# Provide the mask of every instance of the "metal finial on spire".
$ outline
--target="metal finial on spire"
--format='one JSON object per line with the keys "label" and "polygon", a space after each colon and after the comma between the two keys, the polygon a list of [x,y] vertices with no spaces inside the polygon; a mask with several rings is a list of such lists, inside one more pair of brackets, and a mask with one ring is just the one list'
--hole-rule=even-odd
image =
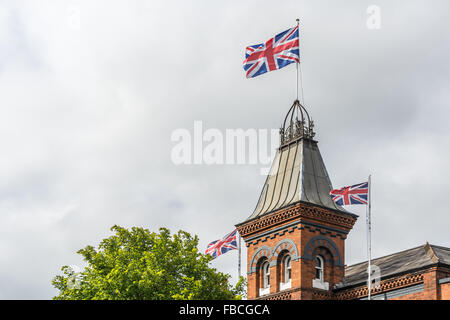
{"label": "metal finial on spire", "polygon": [[280,129],[280,147],[288,144],[293,141],[304,138],[312,139],[315,135],[313,128],[314,128],[314,124],[308,113],[306,109],[299,101],[300,100],[295,100],[293,104],[289,110],[286,116],[282,126]]}

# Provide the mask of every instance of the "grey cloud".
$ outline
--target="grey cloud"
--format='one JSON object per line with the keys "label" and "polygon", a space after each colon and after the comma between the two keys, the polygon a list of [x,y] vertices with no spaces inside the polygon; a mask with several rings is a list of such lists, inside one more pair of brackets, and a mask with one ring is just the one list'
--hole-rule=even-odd
{"label": "grey cloud", "polygon": [[[176,166],[170,162],[171,132],[178,128],[192,129],[194,120],[201,120],[206,128],[278,128],[293,99],[295,92],[295,68],[291,66],[254,79],[245,79],[242,64],[245,46],[263,41],[295,23],[295,17],[301,17],[301,66],[305,103],[315,122],[320,149],[334,186],[356,183],[373,173],[373,257],[379,256],[428,242],[450,247],[448,228],[450,220],[445,204],[449,161],[448,88],[449,70],[448,3],[444,1],[411,1],[407,4],[379,1],[382,22],[380,31],[366,29],[367,8],[372,2],[350,1],[337,4],[331,1],[286,1],[279,8],[270,2],[152,1],[57,1],[10,1],[0,5],[0,141],[0,260],[0,299],[49,299],[56,293],[49,283],[62,265],[83,263],[75,252],[86,245],[94,245],[107,235],[112,224],[143,226],[155,230],[164,225],[174,231],[182,229],[199,235],[201,247],[231,231],[234,225],[248,217],[254,208],[264,181],[257,166],[248,165]],[[347,239],[346,262],[350,264],[366,259],[364,207],[349,208],[361,217]],[[212,262],[215,267],[236,277],[237,253],[231,252]],[[68,6],[79,6],[81,28],[73,30],[68,25]]]}

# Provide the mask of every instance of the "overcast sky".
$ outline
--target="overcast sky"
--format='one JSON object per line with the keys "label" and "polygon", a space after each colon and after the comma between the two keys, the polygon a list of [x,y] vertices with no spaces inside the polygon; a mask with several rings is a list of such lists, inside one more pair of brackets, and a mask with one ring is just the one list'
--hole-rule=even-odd
{"label": "overcast sky", "polygon": [[[295,65],[246,80],[242,65],[245,46],[263,42],[278,33],[294,26],[296,17],[301,18],[300,39],[302,85],[305,104],[315,122],[319,146],[334,187],[362,182],[372,173],[373,258],[428,243],[450,247],[448,196],[450,152],[450,80],[450,5],[448,1],[282,1],[97,1],[2,1],[0,9],[0,299],[49,299],[58,293],[50,284],[63,265],[84,265],[76,251],[111,235],[110,227],[116,224],[127,227],[142,226],[156,232],[160,226],[175,231],[182,229],[199,236],[201,248],[229,232],[252,213],[264,182],[260,165],[175,165],[171,159],[171,133],[180,128],[193,132],[194,120],[202,121],[203,129],[278,129],[295,97]],[[365,207],[354,206],[347,209],[360,216],[346,243],[346,265],[366,260]],[[237,278],[237,252],[233,251],[213,261],[212,266]],[[380,9],[380,29],[368,29],[368,9],[373,4]]]}

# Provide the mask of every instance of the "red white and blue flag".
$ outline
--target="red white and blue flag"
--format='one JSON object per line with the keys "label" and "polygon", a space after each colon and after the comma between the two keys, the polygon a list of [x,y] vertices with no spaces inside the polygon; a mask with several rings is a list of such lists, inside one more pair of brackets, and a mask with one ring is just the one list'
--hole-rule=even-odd
{"label": "red white and blue flag", "polygon": [[270,39],[263,44],[252,45],[246,48],[245,59],[243,63],[243,67],[246,72],[246,78],[252,78],[270,71],[277,70],[295,62],[299,63],[299,36],[298,25],[281,33]]}
{"label": "red white and blue flag", "polygon": [[238,249],[237,244],[237,229],[235,229],[235,230],[225,236],[221,239],[214,241],[209,244],[208,245],[205,254],[208,254],[215,258],[225,253],[230,250],[237,249]]}
{"label": "red white and blue flag", "polygon": [[330,195],[331,195],[334,202],[340,206],[344,205],[363,204],[368,204],[368,182],[362,183],[337,189],[330,191]]}

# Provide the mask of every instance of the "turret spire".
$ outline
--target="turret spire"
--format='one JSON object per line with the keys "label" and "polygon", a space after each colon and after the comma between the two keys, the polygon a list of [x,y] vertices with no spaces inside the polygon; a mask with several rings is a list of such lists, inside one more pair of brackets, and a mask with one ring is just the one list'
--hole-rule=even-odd
{"label": "turret spire", "polygon": [[267,214],[301,201],[317,205],[340,212],[347,213],[347,211],[333,202],[329,193],[333,188],[321,155],[314,137],[314,124],[307,110],[299,101],[295,100],[288,112],[280,129],[280,145],[278,149],[255,209],[249,219],[256,218]]}

